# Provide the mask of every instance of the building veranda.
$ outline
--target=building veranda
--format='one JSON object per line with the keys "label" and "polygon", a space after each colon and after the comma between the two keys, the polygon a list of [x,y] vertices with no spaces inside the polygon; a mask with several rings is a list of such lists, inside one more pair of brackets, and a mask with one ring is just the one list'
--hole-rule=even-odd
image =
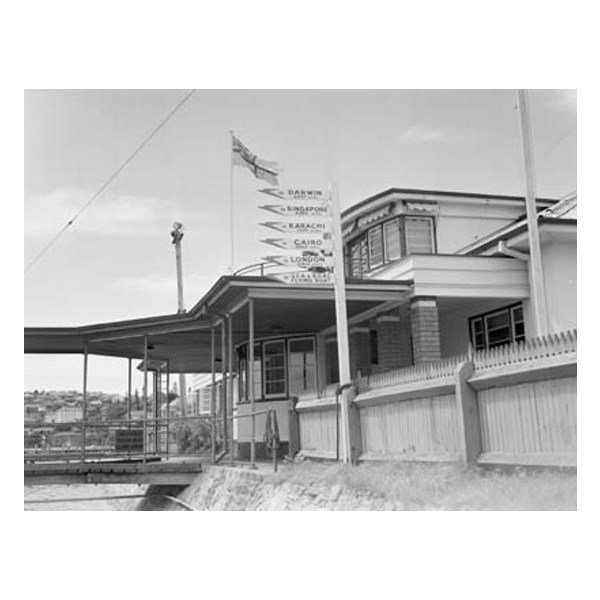
{"label": "building veranda", "polygon": [[[454,460],[518,464],[576,464],[576,197],[537,200],[550,334],[539,337],[532,316],[525,207],[521,197],[392,188],[354,205],[342,214],[346,268],[346,286],[351,372],[354,383],[351,422],[353,459]],[[160,397],[164,379],[175,373],[211,374],[208,382],[190,392],[191,417],[210,421],[212,454],[248,460],[253,442],[258,460],[269,456],[263,435],[270,410],[277,416],[280,455],[339,458],[339,417],[335,301],[332,287],[321,285],[285,285],[269,276],[276,267],[263,263],[220,278],[187,312],[142,319],[65,328],[26,327],[24,352],[113,355],[136,362],[153,384],[153,397],[146,385],[144,398],[148,414],[144,429],[154,430],[153,448],[158,455],[168,443],[168,401]]]}

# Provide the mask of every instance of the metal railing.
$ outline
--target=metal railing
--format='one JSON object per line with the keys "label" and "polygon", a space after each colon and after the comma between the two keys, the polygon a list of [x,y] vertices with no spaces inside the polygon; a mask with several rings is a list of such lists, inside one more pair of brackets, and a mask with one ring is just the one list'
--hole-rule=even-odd
{"label": "metal railing", "polygon": [[265,276],[266,272],[278,267],[281,268],[281,265],[272,261],[266,261],[264,262],[256,263],[243,267],[239,269],[232,274],[235,276],[247,276],[251,275],[256,276]]}
{"label": "metal railing", "polygon": [[144,420],[83,420],[61,423],[24,423],[24,462],[31,463],[57,461],[82,463],[116,459],[144,462],[179,457],[209,457],[214,464],[229,452],[233,458],[231,437],[233,420],[267,415],[267,428],[262,439],[272,456],[275,470],[277,470],[277,449],[280,444],[276,412],[272,409],[265,409],[246,414],[212,418],[208,415],[175,416],[152,418]]}
{"label": "metal railing", "polygon": [[40,462],[54,460],[73,462],[95,461],[103,459],[153,460],[178,456],[210,455],[212,434],[217,437],[216,443],[217,447],[222,444],[223,432],[217,427],[212,429],[209,416],[200,416],[150,418],[146,420],[80,420],[62,423],[24,423],[24,462]]}

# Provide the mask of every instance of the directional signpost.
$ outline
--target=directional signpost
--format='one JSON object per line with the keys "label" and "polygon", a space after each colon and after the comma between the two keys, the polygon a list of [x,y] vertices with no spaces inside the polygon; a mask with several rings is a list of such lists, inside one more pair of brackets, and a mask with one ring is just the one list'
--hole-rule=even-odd
{"label": "directional signpost", "polygon": [[334,264],[332,253],[328,253],[316,251],[304,251],[300,254],[280,255],[276,255],[264,257],[267,261],[284,266],[313,270],[328,269],[332,268]]}
{"label": "directional signpost", "polygon": [[351,383],[349,359],[349,349],[345,289],[345,281],[340,214],[336,190],[281,188],[266,188],[259,191],[277,199],[277,203],[268,204],[258,207],[279,216],[277,220],[263,222],[259,224],[275,232],[276,236],[265,238],[260,241],[277,248],[285,253],[264,257],[269,261],[292,270],[269,275],[274,279],[290,285],[334,285],[336,309],[339,374],[341,388],[342,454],[344,462],[351,462],[348,387]]}
{"label": "directional signpost", "polygon": [[312,200],[305,201],[291,201],[286,204],[270,204],[259,206],[260,208],[282,216],[299,217],[316,217],[331,218],[331,207],[328,201]]}

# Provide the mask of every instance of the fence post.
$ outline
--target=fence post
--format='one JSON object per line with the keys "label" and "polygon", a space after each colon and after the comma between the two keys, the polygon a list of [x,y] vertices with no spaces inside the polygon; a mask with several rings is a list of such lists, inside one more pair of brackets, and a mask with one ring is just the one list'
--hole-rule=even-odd
{"label": "fence post", "polygon": [[360,408],[352,401],[356,395],[356,390],[354,386],[352,388],[343,393],[348,393],[347,400],[349,427],[349,436],[350,456],[351,464],[357,464],[358,460],[362,453],[362,434],[360,418]]}
{"label": "fence post", "polygon": [[289,401],[288,415],[289,431],[289,441],[288,454],[290,459],[293,459],[300,450],[300,431],[299,416],[296,410],[296,405],[298,401],[298,397],[292,396]]}
{"label": "fence post", "polygon": [[469,360],[462,363],[456,371],[456,378],[455,389],[458,425],[461,449],[461,457],[464,464],[474,464],[482,451],[481,430],[479,415],[477,392],[468,382],[474,371],[474,364]]}

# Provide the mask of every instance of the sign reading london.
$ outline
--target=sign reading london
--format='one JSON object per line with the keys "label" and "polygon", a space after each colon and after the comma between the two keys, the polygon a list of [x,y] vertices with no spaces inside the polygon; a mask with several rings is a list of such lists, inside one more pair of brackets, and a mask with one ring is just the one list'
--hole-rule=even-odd
{"label": "sign reading london", "polygon": [[305,251],[300,254],[279,255],[265,256],[265,260],[276,263],[283,266],[312,270],[321,270],[326,269],[330,270],[333,266],[334,262],[331,254],[307,251]]}

